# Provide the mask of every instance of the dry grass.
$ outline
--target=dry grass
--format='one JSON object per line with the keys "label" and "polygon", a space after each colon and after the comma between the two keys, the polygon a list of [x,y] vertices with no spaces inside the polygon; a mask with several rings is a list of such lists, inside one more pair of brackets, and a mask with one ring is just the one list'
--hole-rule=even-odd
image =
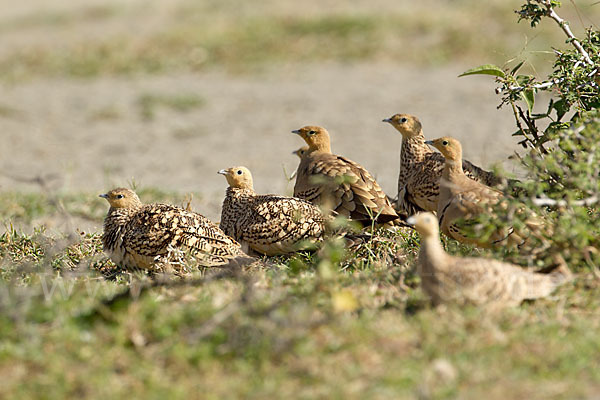
{"label": "dry grass", "polygon": [[[600,386],[600,375],[593,366],[599,363],[600,338],[595,333],[600,328],[599,299],[600,282],[591,274],[581,273],[575,282],[560,289],[553,297],[490,316],[479,309],[429,308],[420,291],[412,265],[419,244],[411,232],[378,232],[374,241],[347,252],[333,242],[318,253],[268,259],[266,266],[241,277],[235,276],[188,285],[167,281],[166,286],[152,288],[133,298],[125,297],[107,304],[101,302],[128,288],[130,280],[144,277],[117,276],[112,282],[103,279],[97,269],[111,266],[102,254],[98,233],[54,237],[39,229],[30,235],[11,230],[0,237],[2,264],[0,329],[3,345],[0,349],[1,380],[5,397],[32,397],[43,392],[46,398],[81,397],[163,397],[186,398],[200,392],[206,397],[261,398],[269,397],[470,398],[566,398],[591,396]],[[470,248],[451,245],[450,252],[472,253]]]}

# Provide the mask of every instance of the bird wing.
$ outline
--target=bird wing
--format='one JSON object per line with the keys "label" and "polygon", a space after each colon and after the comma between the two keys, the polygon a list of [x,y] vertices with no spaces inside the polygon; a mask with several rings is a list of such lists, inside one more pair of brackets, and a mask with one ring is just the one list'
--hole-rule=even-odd
{"label": "bird wing", "polygon": [[154,256],[167,254],[169,246],[190,250],[195,254],[201,254],[211,262],[220,263],[236,256],[243,255],[239,244],[227,235],[213,223],[205,217],[197,213],[186,211],[180,208],[163,204],[149,204],[136,213],[128,224],[128,228],[123,241],[128,252],[145,256]]}
{"label": "bird wing", "polygon": [[376,217],[378,222],[386,222],[399,218],[388,198],[382,189],[370,173],[358,163],[337,155],[336,164],[339,165],[338,170],[338,176],[342,176],[346,177],[344,182],[337,190],[337,194],[345,201],[341,204],[351,212],[351,218],[358,220],[371,220]]}
{"label": "bird wing", "polygon": [[260,252],[269,255],[286,253],[297,251],[302,241],[314,242],[320,240],[325,230],[325,223],[323,215],[317,207],[304,200],[282,196],[268,195],[254,197],[252,208],[254,217],[246,220],[247,224],[241,233],[242,240],[248,242],[251,247]]}

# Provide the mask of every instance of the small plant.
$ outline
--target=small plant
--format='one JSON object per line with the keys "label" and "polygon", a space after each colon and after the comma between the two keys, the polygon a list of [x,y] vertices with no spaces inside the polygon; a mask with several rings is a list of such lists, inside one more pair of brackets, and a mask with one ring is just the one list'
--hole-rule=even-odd
{"label": "small plant", "polygon": [[[567,37],[566,43],[570,44],[573,48],[565,50],[552,49],[555,55],[552,73],[544,79],[538,79],[534,76],[517,74],[524,62],[519,63],[511,68],[503,68],[490,64],[483,65],[464,72],[461,76],[484,74],[495,76],[500,86],[495,91],[503,96],[499,107],[509,105],[512,109],[518,130],[512,135],[523,137],[519,144],[526,148],[531,148],[545,156],[549,151],[548,144],[553,133],[568,127],[570,122],[576,121],[584,114],[600,106],[599,70],[600,60],[600,32],[592,28],[587,28],[585,38],[581,41],[574,36],[567,22],[556,13],[555,8],[560,7],[560,2],[552,0],[528,0],[517,12],[520,21],[529,21],[532,27],[536,27],[544,17],[556,22]],[[552,95],[543,113],[534,113],[536,94],[541,91],[550,92]],[[564,120],[569,116],[571,120]]]}
{"label": "small plant", "polygon": [[[544,79],[518,74],[522,61],[509,70],[488,64],[467,71],[461,75],[486,74],[494,76],[500,85],[496,92],[502,95],[500,107],[508,104],[512,108],[518,130],[512,135],[523,137],[519,144],[531,151],[519,159],[528,176],[519,185],[519,199],[510,198],[497,206],[493,217],[485,215],[476,227],[477,235],[485,235],[502,225],[508,225],[527,236],[526,250],[510,255],[525,264],[546,265],[564,259],[574,268],[586,266],[595,270],[600,262],[600,240],[598,203],[600,199],[600,115],[597,111],[600,101],[599,75],[600,57],[600,32],[592,28],[586,29],[586,37],[580,41],[573,34],[568,24],[554,11],[561,3],[553,0],[528,0],[517,12],[519,19],[529,21],[533,28],[544,18],[554,20],[565,34],[572,48],[565,50],[553,49],[555,56],[552,72]],[[543,113],[534,113],[536,94],[541,91],[551,92],[551,96]]]}

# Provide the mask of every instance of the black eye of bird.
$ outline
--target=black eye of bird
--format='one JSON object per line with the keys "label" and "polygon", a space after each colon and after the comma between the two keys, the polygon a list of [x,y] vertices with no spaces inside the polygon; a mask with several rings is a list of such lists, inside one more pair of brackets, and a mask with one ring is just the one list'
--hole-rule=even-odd
{"label": "black eye of bird", "polygon": [[309,130],[309,135],[313,135],[316,134],[316,131],[312,130],[310,132]]}
{"label": "black eye of bird", "polygon": [[448,141],[445,140],[441,143],[445,146],[448,145]]}
{"label": "black eye of bird", "polygon": [[400,119],[401,123],[403,123],[407,122],[407,118],[404,117]]}
{"label": "black eye of bird", "polygon": [[124,198],[124,195],[120,194],[119,194],[115,196],[117,197],[115,198],[119,199]]}
{"label": "black eye of bird", "polygon": [[237,173],[238,175],[242,175],[242,171],[240,170],[238,170]]}

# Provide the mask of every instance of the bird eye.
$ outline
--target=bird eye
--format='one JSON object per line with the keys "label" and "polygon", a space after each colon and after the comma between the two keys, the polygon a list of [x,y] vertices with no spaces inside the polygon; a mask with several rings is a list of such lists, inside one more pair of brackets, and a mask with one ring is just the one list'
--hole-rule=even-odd
{"label": "bird eye", "polygon": [[407,118],[404,117],[400,119],[400,122],[403,123],[407,122]]}
{"label": "bird eye", "polygon": [[448,141],[445,140],[441,143],[445,146],[448,145]]}
{"label": "bird eye", "polygon": [[119,194],[115,196],[117,199],[121,199],[125,197],[123,196],[125,195]]}
{"label": "bird eye", "polygon": [[238,170],[237,173],[238,175],[242,175],[243,171],[242,173],[242,170]]}
{"label": "bird eye", "polygon": [[308,132],[309,135],[313,135],[316,134],[316,131],[312,130]]}

